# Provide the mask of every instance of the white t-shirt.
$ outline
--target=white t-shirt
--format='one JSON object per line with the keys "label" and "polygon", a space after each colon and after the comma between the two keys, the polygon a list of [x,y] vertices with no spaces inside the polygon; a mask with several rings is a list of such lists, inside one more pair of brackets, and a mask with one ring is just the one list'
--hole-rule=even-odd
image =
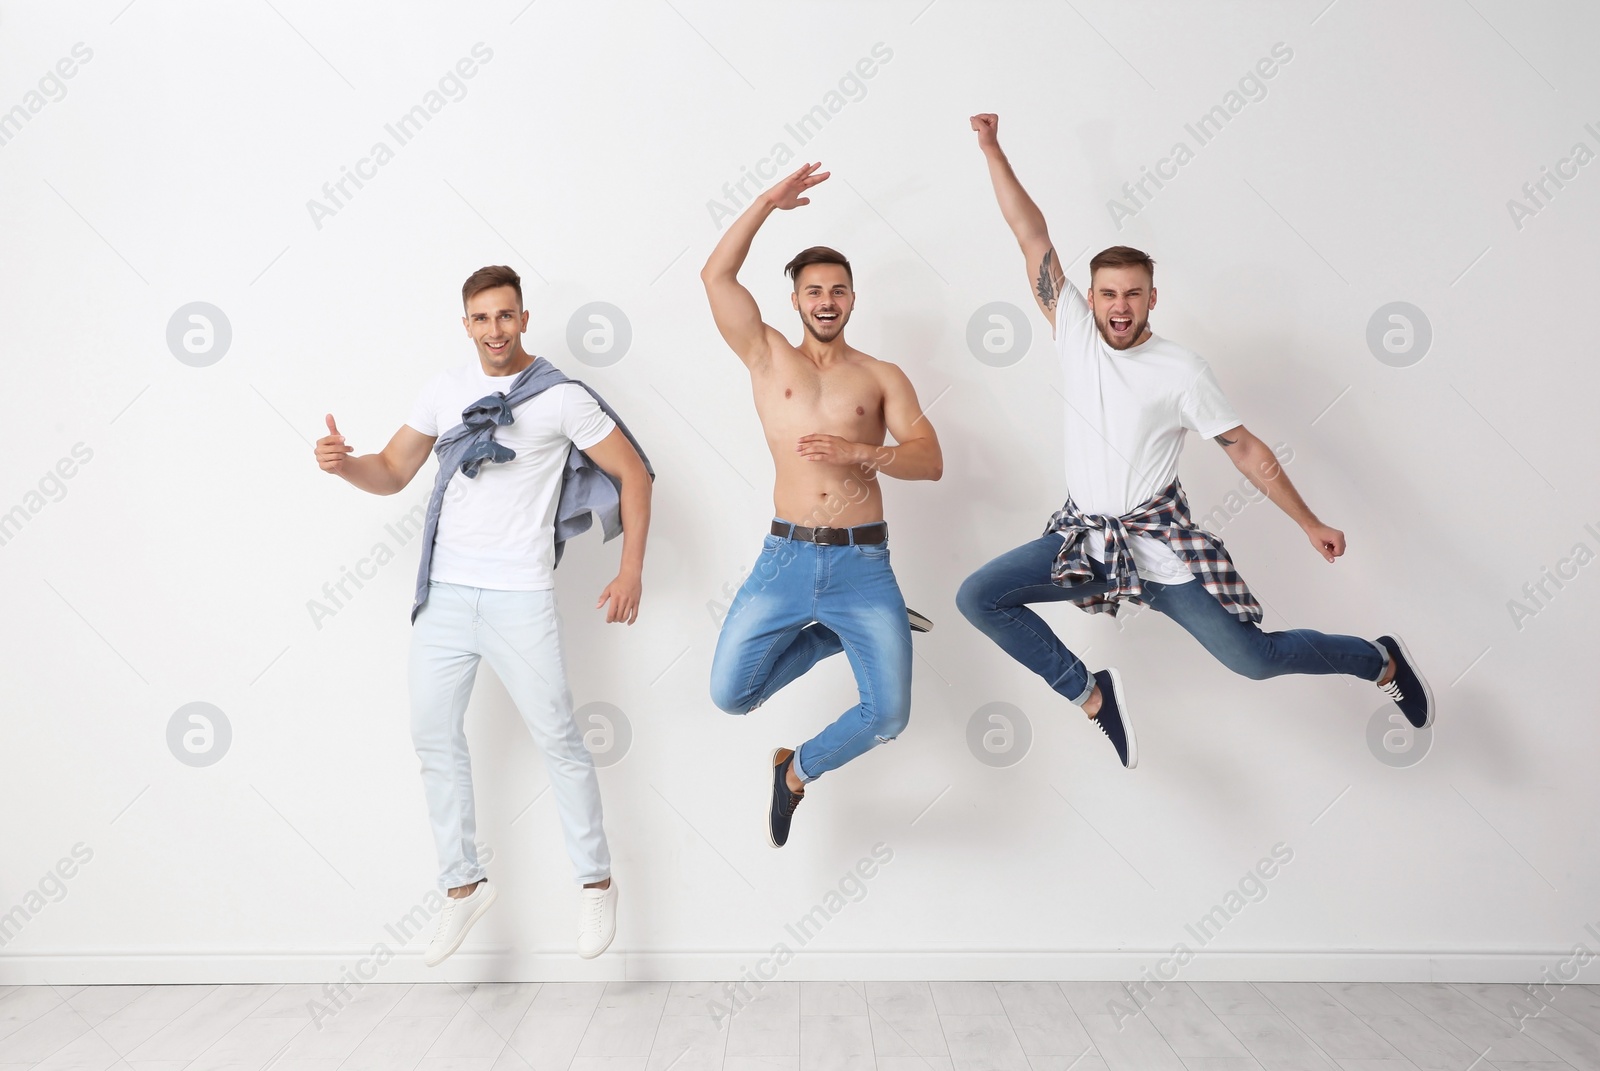
{"label": "white t-shirt", "polygon": [[[437,529],[430,576],[435,580],[492,589],[513,590],[545,590],[554,587],[554,524],[566,458],[572,445],[585,450],[604,439],[616,425],[582,386],[564,382],[543,391],[512,409],[514,423],[495,428],[494,440],[516,452],[513,459],[502,464],[482,463],[474,480],[458,472],[447,486]],[[518,376],[492,377],[476,361],[438,373],[423,389],[407,423],[421,434],[436,437],[460,424],[463,409],[490,393],[507,390]]]}
{"label": "white t-shirt", "polygon": [[[1068,280],[1058,303],[1055,339],[1063,373],[1066,402],[1064,426],[1066,483],[1070,496],[1085,513],[1120,517],[1163,490],[1175,478],[1186,430],[1210,438],[1241,425],[1207,363],[1194,352],[1153,334],[1144,343],[1119,352],[1104,341],[1081,292]],[[1194,579],[1187,564],[1157,537],[1131,535],[1128,546],[1141,578],[1162,583],[1182,583]],[[1085,535],[1087,553],[1096,560],[1105,561],[1105,534],[1093,531]]]}

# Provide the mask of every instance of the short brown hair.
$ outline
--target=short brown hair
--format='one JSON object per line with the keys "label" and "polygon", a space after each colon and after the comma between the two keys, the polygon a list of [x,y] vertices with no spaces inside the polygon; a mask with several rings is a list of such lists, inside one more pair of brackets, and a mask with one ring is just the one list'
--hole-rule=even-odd
{"label": "short brown hair", "polygon": [[1114,246],[1103,250],[1094,256],[1090,262],[1091,279],[1100,268],[1113,267],[1141,266],[1149,273],[1152,283],[1155,263],[1152,258],[1142,251],[1128,246]]}
{"label": "short brown hair", "polygon": [[814,264],[835,264],[843,267],[853,288],[853,273],[848,260],[843,254],[829,247],[823,246],[813,246],[801,251],[785,266],[784,271],[793,281],[797,289],[799,274],[804,267]]}
{"label": "short brown hair", "polygon": [[503,265],[481,267],[468,277],[462,288],[462,297],[464,310],[471,297],[482,291],[503,286],[511,286],[516,292],[519,309],[523,299],[519,276],[511,267]]}

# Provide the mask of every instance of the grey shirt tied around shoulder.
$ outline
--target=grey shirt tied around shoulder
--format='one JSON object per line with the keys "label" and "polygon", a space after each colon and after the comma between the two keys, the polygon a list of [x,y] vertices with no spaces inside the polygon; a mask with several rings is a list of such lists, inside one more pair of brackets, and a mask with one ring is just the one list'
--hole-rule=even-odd
{"label": "grey shirt tied around shoulder", "polygon": [[[504,392],[496,391],[474,402],[463,411],[462,423],[439,436],[433,448],[441,463],[426,514],[418,575],[411,617],[412,624],[426,601],[434,543],[446,487],[458,471],[468,479],[476,478],[483,463],[502,464],[515,458],[515,451],[495,441],[494,428],[514,423],[514,408],[554,385],[571,382],[583,387],[632,444],[653,481],[655,474],[642,448],[614,410],[589,385],[571,379],[540,356]],[[599,516],[606,542],[622,532],[619,483],[596,465],[574,444],[568,450],[557,507],[554,538],[555,560],[559,564],[565,541],[589,529],[594,516]]]}

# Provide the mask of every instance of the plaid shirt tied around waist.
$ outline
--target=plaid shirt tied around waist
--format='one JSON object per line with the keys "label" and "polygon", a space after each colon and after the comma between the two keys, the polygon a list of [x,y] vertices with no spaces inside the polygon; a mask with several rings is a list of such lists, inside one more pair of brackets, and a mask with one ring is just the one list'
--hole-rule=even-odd
{"label": "plaid shirt tied around waist", "polygon": [[1085,513],[1068,497],[1062,508],[1052,515],[1044,534],[1063,533],[1066,537],[1051,569],[1051,582],[1064,587],[1091,580],[1094,572],[1085,548],[1084,535],[1091,530],[1104,531],[1107,564],[1113,586],[1107,593],[1069,600],[1086,612],[1116,614],[1120,599],[1142,604],[1143,585],[1127,543],[1129,535],[1145,535],[1160,539],[1187,564],[1194,575],[1223,606],[1242,621],[1260,623],[1263,611],[1235,568],[1220,539],[1195,525],[1180,481],[1176,477],[1164,490],[1119,518]]}

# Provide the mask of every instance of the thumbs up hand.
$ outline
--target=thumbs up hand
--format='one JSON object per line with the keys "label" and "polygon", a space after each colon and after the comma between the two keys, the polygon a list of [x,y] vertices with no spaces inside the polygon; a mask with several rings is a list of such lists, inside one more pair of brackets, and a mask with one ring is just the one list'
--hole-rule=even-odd
{"label": "thumbs up hand", "polygon": [[325,418],[329,434],[317,440],[315,444],[315,457],[320,468],[325,472],[340,474],[343,464],[353,451],[346,443],[345,438],[338,430],[332,415],[328,413]]}

